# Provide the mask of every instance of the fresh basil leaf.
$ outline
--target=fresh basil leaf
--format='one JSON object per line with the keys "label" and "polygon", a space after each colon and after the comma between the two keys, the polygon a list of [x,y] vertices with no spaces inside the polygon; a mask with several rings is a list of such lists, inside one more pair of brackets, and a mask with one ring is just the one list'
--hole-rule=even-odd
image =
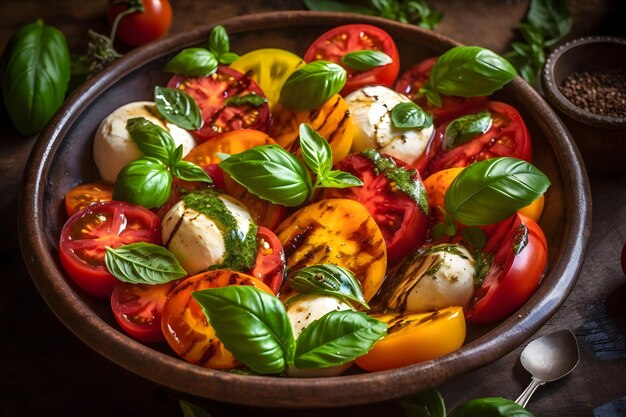
{"label": "fresh basil leaf", "polygon": [[230,51],[230,43],[228,34],[225,28],[221,25],[215,25],[212,29],[209,35],[209,50],[218,58],[222,55]]}
{"label": "fresh basil leaf", "polygon": [[361,14],[372,15],[376,13],[372,8],[368,7],[364,7],[347,4],[343,2],[327,0],[304,0],[304,4],[309,10],[318,11],[329,11],[340,12],[357,13]]}
{"label": "fresh basil leaf", "polygon": [[486,111],[481,113],[465,115],[458,118],[449,123],[445,130],[443,142],[442,146],[444,150],[449,150],[467,142],[481,134],[486,132],[492,127],[492,117],[490,112]]}
{"label": "fresh basil leaf", "polygon": [[461,233],[464,239],[472,246],[477,249],[483,249],[486,243],[486,237],[484,231],[478,227],[473,226],[463,229]]}
{"label": "fresh basil leaf", "polygon": [[533,25],[539,30],[546,40],[545,45],[550,46],[554,45],[566,35],[568,34],[572,27],[573,20],[565,0],[531,0],[526,18]]}
{"label": "fresh basil leaf", "polygon": [[298,206],[307,201],[312,192],[311,177],[305,166],[297,157],[278,145],[265,145],[251,148],[243,152],[233,155],[219,163],[220,167],[234,179],[252,193],[275,204],[280,204],[290,207]]}
{"label": "fresh basil leaf", "polygon": [[499,55],[487,49],[474,46],[458,46],[449,50],[440,56],[433,66],[424,88],[445,95],[468,97],[489,95],[501,88],[513,79],[517,74],[515,68],[505,59]]}
{"label": "fresh basil leaf", "polygon": [[195,100],[190,96],[181,90],[157,86],[154,88],[154,98],[156,106],[159,111],[167,120],[184,129],[189,130],[195,130],[200,128],[202,124],[202,118],[201,111]]}
{"label": "fresh basil leaf", "polygon": [[333,96],[341,91],[345,84],[347,79],[347,73],[345,69],[338,65],[327,61],[314,61],[299,68],[290,75],[285,82],[281,90],[279,100],[281,104],[290,109],[297,111],[305,111],[319,108]]}
{"label": "fresh basil leaf", "polygon": [[182,144],[177,147],[176,148],[170,158],[170,166],[174,166],[177,162],[181,161],[183,154],[183,146]]}
{"label": "fresh basil leaf", "polygon": [[203,48],[189,48],[183,50],[175,56],[165,65],[164,70],[165,72],[188,76],[195,77],[211,75],[216,72],[218,65],[217,57],[210,51]]}
{"label": "fresh basil leaf", "polygon": [[105,256],[105,263],[109,272],[121,281],[134,284],[163,284],[177,279],[187,275],[186,271],[182,268],[175,256],[164,247],[158,245],[142,242],[120,246],[114,249],[107,246]]}
{"label": "fresh basil leaf", "polygon": [[418,105],[413,102],[402,102],[404,103],[399,103],[391,110],[391,120],[395,127],[400,128],[414,128],[421,129],[429,127],[433,124],[432,116],[424,111]]}
{"label": "fresh basil leaf", "polygon": [[234,106],[249,105],[253,107],[259,107],[267,103],[267,98],[253,93],[241,96],[234,96],[227,99],[225,103],[226,106]]}
{"label": "fresh basil leaf", "polygon": [[304,162],[317,176],[322,176],[332,169],[332,152],[329,143],[316,131],[312,127],[305,123],[301,123],[299,128],[300,146]]}
{"label": "fresh basil leaf", "polygon": [[387,325],[363,313],[347,310],[342,311],[333,311],[308,325],[302,332],[298,338],[295,352],[294,365],[299,369],[320,368],[341,365],[367,353],[377,341],[381,339],[386,333]]}
{"label": "fresh basil leaf", "polygon": [[418,26],[422,27],[426,29],[433,30],[439,24],[443,17],[443,13],[440,11],[428,5],[428,3],[424,0],[417,0],[415,1],[410,1],[406,2],[406,6],[410,12],[418,14]]}
{"label": "fresh basil leaf", "polygon": [[550,184],[549,179],[540,171],[531,164],[519,159],[507,157],[500,157],[477,162],[465,168],[453,181],[447,191],[444,199],[446,211],[456,220],[466,225],[472,226],[489,225],[505,219],[521,208],[529,204],[544,194]]}
{"label": "fresh basil leaf", "polygon": [[5,48],[0,66],[0,82],[6,110],[15,126],[22,135],[31,135],[37,133],[44,127],[64,102],[70,78],[70,56],[65,36],[57,29],[51,26],[46,26],[40,18],[35,22],[21,27],[13,34]]}
{"label": "fresh basil leaf", "polygon": [[183,417],[211,417],[211,414],[207,412],[203,409],[197,405],[183,400],[179,400],[179,405],[183,413]]}
{"label": "fresh basil leaf", "polygon": [[446,412],[444,399],[437,390],[428,390],[404,398],[399,402],[401,407],[404,409],[406,415],[412,417],[446,417]]}
{"label": "fresh basil leaf", "polygon": [[283,305],[278,299],[252,286],[238,285],[232,285],[226,287],[209,289],[193,292],[192,296],[198,301],[221,342],[234,357],[254,371],[260,374],[276,374],[282,372],[291,363],[295,348],[295,342],[290,322]]}
{"label": "fresh basil leaf", "polygon": [[444,236],[446,227],[445,223],[438,223],[433,226],[431,233],[433,238],[437,240]]}
{"label": "fresh basil leaf", "polygon": [[471,400],[455,408],[449,415],[449,417],[474,417],[478,416],[485,417],[535,417],[527,410],[513,401],[508,399],[493,397],[495,398],[484,398]]}
{"label": "fresh basil leaf", "polygon": [[358,71],[365,71],[392,63],[393,59],[384,52],[376,50],[361,50],[350,52],[342,56],[340,60],[346,66],[351,69]]}
{"label": "fresh basil leaf", "polygon": [[221,64],[225,65],[229,65],[236,61],[236,60],[240,58],[241,57],[237,54],[232,52],[228,52],[223,54],[218,57],[218,62]]}
{"label": "fresh basil leaf", "polygon": [[163,128],[142,117],[132,118],[127,120],[126,127],[129,134],[140,150],[147,156],[156,158],[165,163],[169,163],[175,151],[175,143],[169,132]]}
{"label": "fresh basil leaf", "polygon": [[186,161],[179,161],[171,166],[171,172],[174,176],[186,181],[197,181],[209,183],[213,183],[211,177],[200,167],[194,163]]}
{"label": "fresh basil leaf", "polygon": [[344,268],[330,264],[320,264],[301,269],[297,271],[289,277],[289,283],[292,288],[303,293],[310,292],[314,292],[329,295],[354,301],[369,309],[369,307],[364,298],[361,289],[361,285],[352,272]]}
{"label": "fresh basil leaf", "polygon": [[142,157],[128,164],[121,170],[116,179],[113,192],[113,200],[117,200],[124,201],[139,205],[149,209],[163,205],[169,199],[171,192],[172,179],[169,171],[164,163],[158,159],[151,157]]}
{"label": "fresh basil leaf", "polygon": [[356,186],[362,186],[363,182],[357,177],[349,173],[337,170],[333,170],[328,172],[323,176],[318,178],[317,186],[321,188],[346,188]]}

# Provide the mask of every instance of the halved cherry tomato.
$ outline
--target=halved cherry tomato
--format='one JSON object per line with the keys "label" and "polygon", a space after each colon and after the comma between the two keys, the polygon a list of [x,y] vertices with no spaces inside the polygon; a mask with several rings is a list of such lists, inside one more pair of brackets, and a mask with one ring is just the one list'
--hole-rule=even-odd
{"label": "halved cherry tomato", "polygon": [[149,210],[129,203],[116,201],[94,203],[70,217],[63,227],[61,232],[59,248],[61,262],[68,275],[86,292],[95,297],[106,298],[110,296],[118,280],[108,271],[104,263],[105,247],[115,248],[122,245],[139,242],[147,242],[155,244],[161,244],[161,224],[159,218]]}
{"label": "halved cherry tomato", "polygon": [[68,216],[71,216],[78,211],[86,207],[93,202],[106,201],[112,200],[112,195],[113,187],[111,184],[101,183],[85,183],[70,189],[65,196],[65,205]]}
{"label": "halved cherry tomato", "polygon": [[448,150],[443,150],[444,135],[449,122],[444,123],[440,125],[429,143],[425,152],[414,164],[425,179],[432,174],[441,170],[454,167],[465,167],[474,162],[496,157],[507,156],[530,161],[532,157],[532,144],[525,124],[517,110],[509,105],[501,102],[489,101],[482,107],[477,108],[475,112],[490,111],[492,118],[492,125],[488,131],[475,137],[467,142]]}
{"label": "halved cherry tomato", "polygon": [[298,112],[287,109],[278,103],[275,107],[273,115],[274,119],[269,133],[279,145],[291,152],[300,153],[299,136],[299,128],[302,123],[307,123],[314,129],[330,144],[334,163],[342,160],[350,151],[354,135],[354,126],[346,101],[339,95],[335,95],[320,108],[315,110]]}
{"label": "halved cherry tomato", "polygon": [[438,57],[433,57],[421,61],[401,75],[395,86],[396,91],[404,94],[410,98],[423,109],[432,114],[436,125],[456,118],[465,114],[471,113],[473,108],[486,101],[487,97],[483,96],[466,98],[462,97],[441,95],[442,103],[441,107],[437,107],[430,105],[424,96],[419,93],[419,89],[424,86],[429,77],[430,71]]}
{"label": "halved cherry tomato", "polygon": [[205,367],[215,369],[230,369],[236,367],[239,363],[216,336],[200,306],[192,296],[193,292],[211,288],[224,287],[230,285],[251,285],[273,295],[272,290],[259,280],[242,273],[225,270],[217,270],[199,274],[186,279],[176,286],[170,294],[164,306],[161,325],[163,333],[168,343],[173,350],[186,361]]}
{"label": "halved cherry tomato", "polygon": [[[144,11],[130,14],[121,18],[116,33],[116,38],[129,45],[134,46],[139,46],[159,38],[167,32],[172,22],[172,10],[169,0],[142,0]],[[113,24],[114,20],[119,14],[128,9],[129,1],[109,0],[109,4],[107,14],[109,24]]]}
{"label": "halved cherry tomato", "polygon": [[466,333],[466,327],[462,307],[452,306],[430,313],[399,315],[395,314],[373,315],[373,317],[388,324],[388,334],[378,342],[374,346],[366,355],[356,359],[356,364],[363,369],[370,371],[378,371],[397,368],[436,358],[453,352],[463,345]]}
{"label": "halved cherry tomato", "polygon": [[385,241],[376,222],[361,203],[346,199],[327,199],[306,206],[292,215],[279,226],[276,233],[284,248],[287,261],[286,266],[289,271],[296,271],[305,267],[323,263],[338,265],[351,271],[361,283],[364,298],[367,302],[378,292],[386,272],[387,258]]}
{"label": "halved cherry tomato", "polygon": [[285,254],[281,243],[278,238],[272,231],[265,227],[259,225],[257,235],[257,253],[254,267],[249,273],[249,275],[262,281],[277,295],[283,281],[285,270]]}
{"label": "halved cherry tomato", "polygon": [[520,213],[530,218],[536,222],[538,222],[540,218],[544,208],[545,202],[545,194],[544,194],[534,201],[528,205],[517,211]]}
{"label": "halved cherry tomato", "polygon": [[163,308],[168,295],[177,284],[177,280],[168,283],[153,285],[119,282],[115,287],[111,296],[111,305],[114,317],[123,330],[132,337],[143,342],[161,342],[166,340],[160,327]]}
{"label": "halved cherry tomato", "polygon": [[[378,225],[386,242],[388,262],[389,266],[394,266],[411,251],[418,248],[426,239],[428,223],[428,217],[420,208],[417,202],[396,187],[392,186],[392,181],[383,174],[378,172],[374,163],[366,157],[360,154],[351,154],[337,164],[337,169],[353,174],[363,181],[363,186],[340,189],[334,188],[323,189],[323,198],[346,198],[358,201],[365,206]],[[415,171],[412,180],[422,188],[421,180],[418,173],[403,161],[393,158],[397,166],[409,170]]]}
{"label": "halved cherry tomato", "polygon": [[529,218],[518,213],[497,224],[485,247],[484,252],[493,256],[489,270],[480,288],[476,291],[474,299],[466,314],[468,322],[475,324],[487,324],[499,321],[507,317],[525,303],[539,286],[547,265],[547,243],[543,232],[538,224]]}
{"label": "halved cherry tomato", "polygon": [[364,71],[353,70],[346,67],[347,73],[347,82],[341,92],[343,96],[366,85],[382,85],[391,87],[399,72],[400,61],[398,51],[394,41],[388,33],[377,27],[364,24],[350,24],[336,27],[319,36],[309,47],[304,56],[305,62],[311,62],[317,60],[323,60],[333,62],[345,66],[340,59],[349,52],[364,50],[379,50],[391,57],[392,63],[377,67]]}
{"label": "halved cherry tomato", "polygon": [[227,103],[228,99],[253,94],[264,96],[263,92],[253,80],[245,75],[226,66],[220,65],[215,73],[206,77],[185,77],[176,75],[169,80],[167,87],[172,88],[177,88],[184,91],[195,99],[202,112],[203,126],[199,129],[191,132],[198,140],[207,140],[221,133],[239,129],[253,129],[265,131],[269,128],[270,122],[269,104],[265,103],[257,107],[250,104],[242,104],[236,105]]}

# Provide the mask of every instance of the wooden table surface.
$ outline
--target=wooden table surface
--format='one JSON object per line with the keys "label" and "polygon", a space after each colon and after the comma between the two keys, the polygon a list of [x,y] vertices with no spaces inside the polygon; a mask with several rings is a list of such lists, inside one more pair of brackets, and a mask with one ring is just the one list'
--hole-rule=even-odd
{"label": "wooden table surface", "polygon": [[[215,416],[280,416],[284,415],[315,416],[320,410],[295,411],[246,408],[192,398],[156,385],[113,364],[91,350],[62,325],[38,294],[25,269],[17,241],[16,206],[23,169],[36,137],[22,137],[14,130],[3,108],[0,112],[0,282],[0,416],[83,416],[182,416],[177,400],[184,399],[200,404]],[[626,237],[626,176],[603,177],[590,175],[593,200],[593,230],[585,263],[576,288],[562,307],[533,338],[567,327],[574,332],[580,345],[581,360],[576,370],[568,377],[540,388],[527,407],[537,416],[579,416],[626,417],[626,280],[619,266],[619,254]],[[464,43],[482,45],[503,53],[514,35],[513,30],[526,11],[527,1],[496,1],[430,0],[446,15],[437,30]],[[84,50],[84,34],[89,27],[105,34],[108,30],[104,16],[105,1],[59,0],[53,3],[34,0],[23,0],[3,5],[3,22],[0,28],[0,45],[5,45],[11,34],[20,26],[40,18],[64,31],[73,54]],[[522,346],[494,363],[456,378],[439,387],[449,409],[471,398],[498,396],[515,399],[530,381],[530,376],[519,363]],[[266,11],[304,8],[298,0],[231,0],[227,2],[183,0],[172,0],[175,20],[169,33],[176,33],[228,17]],[[623,36],[624,7],[619,0],[568,1],[574,17],[574,26],[569,38],[590,34],[615,34]],[[396,401],[321,411],[328,416],[364,415],[404,415]]]}

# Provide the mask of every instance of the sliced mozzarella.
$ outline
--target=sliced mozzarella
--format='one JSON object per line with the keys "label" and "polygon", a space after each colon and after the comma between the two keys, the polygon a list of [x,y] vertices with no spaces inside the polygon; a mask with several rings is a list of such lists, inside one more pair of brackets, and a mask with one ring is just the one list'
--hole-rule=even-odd
{"label": "sliced mozzarella", "polygon": [[[185,271],[190,275],[205,271],[211,266],[219,264],[224,260],[227,250],[222,231],[218,225],[219,220],[211,216],[186,207],[184,201],[179,201],[166,214],[162,223],[162,238],[165,245],[168,249],[178,260]],[[243,205],[230,197],[220,194],[219,199],[223,201],[225,206],[236,220],[237,229],[227,232],[239,235],[242,241],[248,232],[252,221],[251,215]]]}
{"label": "sliced mozzarella", "polygon": [[94,137],[93,156],[100,175],[105,182],[114,183],[118,174],[124,166],[143,155],[129,134],[126,128],[127,120],[138,117],[143,117],[159,126],[168,129],[177,147],[182,144],[184,156],[197,144],[195,140],[189,132],[163,119],[157,109],[154,102],[143,101],[130,103],[118,108],[102,121]]}
{"label": "sliced mozzarella", "polygon": [[355,132],[351,152],[360,152],[369,148],[374,148],[381,152],[389,154],[410,164],[422,155],[428,142],[434,133],[434,125],[423,129],[400,129],[395,127],[391,120],[391,111],[397,104],[411,101],[409,98],[384,86],[369,86],[357,90],[345,97],[347,103],[355,125]]}

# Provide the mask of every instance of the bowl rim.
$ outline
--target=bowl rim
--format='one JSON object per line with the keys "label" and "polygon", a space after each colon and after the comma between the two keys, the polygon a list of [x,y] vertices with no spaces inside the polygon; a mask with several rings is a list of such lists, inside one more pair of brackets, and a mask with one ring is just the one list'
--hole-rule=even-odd
{"label": "bowl rim", "polygon": [[550,266],[550,273],[561,277],[546,285],[546,296],[539,299],[535,296],[513,315],[497,326],[498,334],[489,340],[483,335],[452,354],[433,360],[393,370],[325,378],[278,378],[269,376],[247,376],[203,368],[158,351],[123,334],[100,318],[65,279],[46,238],[44,203],[46,179],[54,156],[69,129],[77,119],[81,110],[96,100],[99,91],[109,87],[144,64],[206,39],[212,27],[221,23],[231,33],[249,32],[251,26],[255,29],[288,28],[294,25],[329,26],[353,23],[373,24],[391,32],[402,32],[402,37],[425,40],[443,50],[460,44],[445,36],[416,27],[376,17],[334,12],[282,11],[236,17],[217,22],[149,44],[131,52],[82,86],[72,95],[43,131],[34,147],[24,172],[24,182],[19,200],[18,223],[20,245],[27,270],[41,295],[58,318],[80,339],[94,350],[125,369],[161,385],[196,396],[226,402],[252,406],[301,408],[310,407],[332,407],[363,404],[398,398],[442,383],[452,377],[489,363],[510,352],[534,334],[556,311],[573,288],[581,268],[591,230],[591,208],[589,183],[582,164],[572,163],[582,159],[568,131],[550,107],[528,84],[518,77],[513,81],[516,96],[532,102],[527,110],[546,133],[559,164],[564,186],[571,188],[573,192],[567,194],[564,208],[571,212],[564,225],[565,232],[559,250],[568,247],[568,256],[562,256]]}
{"label": "bowl rim", "polygon": [[542,75],[542,84],[544,91],[550,102],[566,115],[574,119],[589,125],[610,129],[626,129],[626,117],[617,117],[613,116],[596,114],[583,109],[577,106],[568,99],[561,91],[555,80],[555,70],[558,64],[559,59],[565,54],[579,47],[591,44],[608,44],[621,45],[626,53],[626,39],[613,36],[599,36],[595,35],[577,38],[565,43],[554,50],[547,59],[543,68]]}

